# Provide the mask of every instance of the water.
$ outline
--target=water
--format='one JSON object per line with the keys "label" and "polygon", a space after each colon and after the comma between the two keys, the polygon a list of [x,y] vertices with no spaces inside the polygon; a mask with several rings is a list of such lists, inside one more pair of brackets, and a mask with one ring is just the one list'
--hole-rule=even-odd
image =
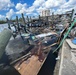
{"label": "water", "polygon": [[[53,50],[51,50],[48,56],[41,69],[38,74],[39,75],[54,75],[54,71],[56,62],[56,59],[57,55],[52,53]],[[54,49],[54,48],[53,47],[53,49]]]}
{"label": "water", "polygon": [[8,28],[8,24],[7,23],[5,24],[0,24],[0,32],[1,32],[5,29],[3,28]]}

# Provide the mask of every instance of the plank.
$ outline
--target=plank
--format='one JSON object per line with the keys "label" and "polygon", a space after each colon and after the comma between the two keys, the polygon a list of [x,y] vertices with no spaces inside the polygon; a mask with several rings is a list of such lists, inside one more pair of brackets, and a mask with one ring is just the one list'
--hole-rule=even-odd
{"label": "plank", "polygon": [[68,44],[72,49],[76,49],[76,45],[72,43],[71,39],[66,39],[66,41]]}
{"label": "plank", "polygon": [[18,69],[18,72],[22,75],[37,75],[40,69],[46,58],[45,58],[43,62],[41,62],[38,60],[38,56],[32,55],[34,56],[31,56],[28,60],[23,62],[19,67],[17,63],[15,66],[14,66],[17,71]]}

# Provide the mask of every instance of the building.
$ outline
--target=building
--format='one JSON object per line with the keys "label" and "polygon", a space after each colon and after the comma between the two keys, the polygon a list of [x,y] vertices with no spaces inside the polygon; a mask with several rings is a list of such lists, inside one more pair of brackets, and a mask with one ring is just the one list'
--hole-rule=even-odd
{"label": "building", "polygon": [[50,16],[50,10],[42,10],[41,12],[41,16]]}

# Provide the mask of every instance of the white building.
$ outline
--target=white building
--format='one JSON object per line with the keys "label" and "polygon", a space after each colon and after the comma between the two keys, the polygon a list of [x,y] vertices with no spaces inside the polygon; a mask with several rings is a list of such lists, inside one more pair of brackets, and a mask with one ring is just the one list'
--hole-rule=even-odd
{"label": "white building", "polygon": [[42,16],[50,16],[50,10],[42,10],[40,14]]}

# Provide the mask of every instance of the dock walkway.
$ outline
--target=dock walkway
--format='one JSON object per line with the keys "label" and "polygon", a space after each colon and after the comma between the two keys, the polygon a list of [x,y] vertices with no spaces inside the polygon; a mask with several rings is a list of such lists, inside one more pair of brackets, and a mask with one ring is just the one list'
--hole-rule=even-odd
{"label": "dock walkway", "polygon": [[76,49],[72,49],[69,44],[68,44],[66,40],[65,40],[63,44],[60,52],[59,53],[60,60],[58,60],[56,65],[54,73],[56,73],[53,75],[76,75]]}

